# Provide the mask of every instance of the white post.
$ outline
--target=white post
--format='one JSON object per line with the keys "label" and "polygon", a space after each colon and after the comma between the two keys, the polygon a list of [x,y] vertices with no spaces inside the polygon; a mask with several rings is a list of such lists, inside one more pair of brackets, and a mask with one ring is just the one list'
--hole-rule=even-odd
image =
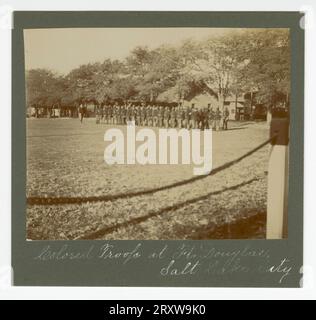
{"label": "white post", "polygon": [[270,132],[271,137],[277,135],[272,144],[269,161],[268,172],[268,192],[267,215],[267,220],[266,239],[281,239],[287,236],[287,212],[288,190],[288,146],[289,124],[287,119],[272,119],[271,123]]}

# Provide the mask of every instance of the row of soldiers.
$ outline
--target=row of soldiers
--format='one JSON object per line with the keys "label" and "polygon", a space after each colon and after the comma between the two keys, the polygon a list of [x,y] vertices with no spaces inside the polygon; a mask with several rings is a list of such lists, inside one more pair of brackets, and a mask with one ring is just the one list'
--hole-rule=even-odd
{"label": "row of soldiers", "polygon": [[227,125],[229,116],[229,110],[226,108],[223,113],[217,107],[215,110],[210,106],[206,108],[198,109],[192,106],[184,108],[180,107],[167,107],[155,105],[109,105],[97,108],[96,113],[96,122],[101,123],[117,125],[123,125],[130,121],[134,121],[136,126],[148,126],[168,128],[205,129],[211,128],[218,131],[220,128],[227,129]]}

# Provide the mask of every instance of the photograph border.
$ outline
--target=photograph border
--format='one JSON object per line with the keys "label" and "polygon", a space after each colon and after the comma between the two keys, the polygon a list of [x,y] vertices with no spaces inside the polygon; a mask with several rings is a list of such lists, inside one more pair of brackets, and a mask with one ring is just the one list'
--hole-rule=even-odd
{"label": "photograph border", "polygon": [[[304,98],[304,31],[299,25],[304,14],[297,12],[91,12],[31,12],[15,11],[14,16],[14,24],[12,32],[12,264],[14,275],[14,286],[148,286],[183,287],[299,287],[302,275],[300,271],[303,264],[303,148]],[[115,245],[121,250],[131,250],[140,243],[145,252],[159,251],[166,243],[171,250],[175,250],[184,243],[188,245],[206,245],[222,250],[241,250],[246,247],[256,250],[268,250],[272,264],[286,258],[291,262],[292,270],[286,281],[280,282],[275,273],[261,275],[257,273],[251,274],[238,272],[207,276],[203,274],[175,277],[163,277],[159,271],[162,266],[160,262],[150,262],[140,259],[128,265],[119,264],[115,261],[79,260],[55,260],[40,261],[37,257],[43,249],[48,246],[57,251],[65,245],[75,252],[84,252],[96,244],[100,246],[100,241],[26,241],[26,120],[23,29],[48,28],[79,28],[156,27],[263,28],[290,28],[291,38],[291,99],[289,187],[288,218],[288,239],[276,240],[141,240],[102,241]],[[250,260],[246,262],[251,266],[255,261]]]}

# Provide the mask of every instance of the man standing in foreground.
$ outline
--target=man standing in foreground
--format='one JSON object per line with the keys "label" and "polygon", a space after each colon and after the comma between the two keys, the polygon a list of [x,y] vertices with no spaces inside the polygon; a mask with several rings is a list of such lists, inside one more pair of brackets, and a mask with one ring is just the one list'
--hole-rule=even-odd
{"label": "man standing in foreground", "polygon": [[85,109],[82,103],[81,103],[79,107],[79,114],[80,122],[82,123],[83,121]]}

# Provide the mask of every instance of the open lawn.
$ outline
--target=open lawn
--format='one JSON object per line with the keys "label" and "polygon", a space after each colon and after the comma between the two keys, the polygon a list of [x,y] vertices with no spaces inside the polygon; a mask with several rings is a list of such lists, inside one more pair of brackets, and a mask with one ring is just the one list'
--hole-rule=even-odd
{"label": "open lawn", "polygon": [[[232,167],[204,179],[182,186],[148,195],[114,201],[43,206],[39,205],[27,205],[27,237],[34,240],[39,239],[74,239],[104,228],[130,221],[118,229],[97,237],[101,239],[197,239],[220,238],[263,238],[265,234],[265,223],[267,178],[265,173],[268,163],[269,145]],[[140,190],[161,186],[192,177],[193,165],[107,165],[103,158],[105,143],[103,139],[105,130],[110,126],[95,123],[94,119],[86,119],[82,125],[78,119],[27,119],[27,196],[57,197],[94,196]],[[213,132],[213,168],[232,160],[260,144],[268,138],[268,130],[264,123],[250,123],[246,124],[234,124],[232,130]],[[181,203],[192,199],[189,204],[179,205],[177,209],[154,215],[164,207]],[[132,219],[145,216],[150,212],[148,217],[139,222]],[[240,183],[240,187],[232,188]]]}

